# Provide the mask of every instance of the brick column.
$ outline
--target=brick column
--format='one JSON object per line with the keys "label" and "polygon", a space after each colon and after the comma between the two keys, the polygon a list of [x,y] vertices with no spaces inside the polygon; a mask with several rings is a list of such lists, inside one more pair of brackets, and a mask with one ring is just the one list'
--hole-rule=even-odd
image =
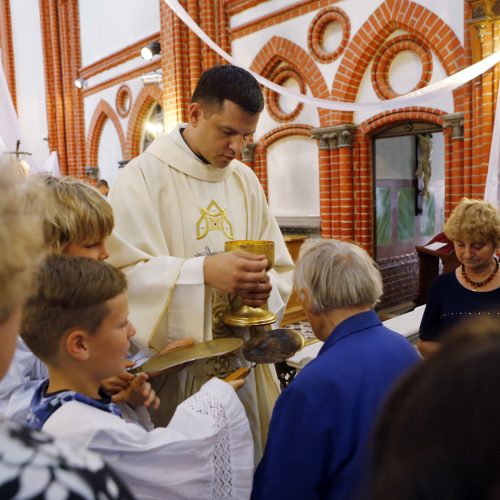
{"label": "brick column", "polygon": [[331,179],[330,152],[330,143],[334,136],[329,131],[329,127],[312,130],[312,136],[319,141],[319,181],[320,203],[320,208],[321,230],[323,238],[331,238],[333,234],[332,219],[332,202]]}
{"label": "brick column", "polygon": [[350,124],[340,126],[337,135],[337,145],[339,152],[339,181],[340,187],[339,191],[340,199],[340,226],[341,230],[340,235],[344,240],[354,240],[354,226],[355,210],[354,197],[354,176],[353,153],[352,149],[354,136],[355,126]]}
{"label": "brick column", "polygon": [[455,205],[466,193],[468,186],[466,169],[464,167],[464,113],[456,113],[443,116],[443,130],[445,134],[445,144],[446,148],[445,157],[445,216],[448,216]]}
{"label": "brick column", "polygon": [[354,135],[356,127],[352,124],[346,124],[312,130],[313,137],[319,140],[320,196],[320,207],[322,234],[324,238],[337,237],[350,240],[354,239],[354,214],[355,210],[354,195],[354,165],[352,149]]}
{"label": "brick column", "polygon": [[[470,171],[465,177],[466,186],[463,194],[469,194],[474,197],[481,198],[484,193],[490,150],[493,127],[494,107],[495,98],[494,90],[498,83],[495,83],[495,72],[493,68],[474,80],[473,97],[473,125],[472,162]],[[470,27],[471,50],[473,62],[483,59],[492,53],[494,49],[495,20],[496,16],[494,9],[496,0],[466,0],[470,5],[471,17],[469,21]]]}

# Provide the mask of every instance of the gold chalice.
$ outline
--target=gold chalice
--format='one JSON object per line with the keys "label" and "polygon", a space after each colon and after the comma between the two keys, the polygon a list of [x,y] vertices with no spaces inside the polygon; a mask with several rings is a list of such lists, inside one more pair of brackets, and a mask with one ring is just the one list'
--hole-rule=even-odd
{"label": "gold chalice", "polygon": [[[232,326],[242,327],[259,326],[273,324],[276,320],[276,315],[267,309],[267,306],[262,307],[251,307],[246,305],[242,305],[236,310],[227,311],[223,316],[222,321],[226,324]],[[236,240],[225,242],[225,251],[238,251],[252,253],[258,255],[265,255],[268,262],[266,272],[270,270],[274,262],[274,241],[256,240]]]}

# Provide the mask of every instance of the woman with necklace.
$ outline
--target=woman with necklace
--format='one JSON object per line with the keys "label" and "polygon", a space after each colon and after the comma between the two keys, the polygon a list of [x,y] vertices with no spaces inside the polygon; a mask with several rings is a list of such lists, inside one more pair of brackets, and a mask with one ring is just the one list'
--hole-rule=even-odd
{"label": "woman with necklace", "polygon": [[453,241],[456,255],[461,265],[453,272],[440,275],[432,284],[420,328],[418,348],[423,357],[427,357],[440,348],[440,340],[444,332],[462,320],[476,316],[487,316],[500,321],[500,278],[499,263],[496,253],[500,248],[500,212],[494,205],[480,200],[471,200],[465,198],[456,206],[444,227],[445,234]]}

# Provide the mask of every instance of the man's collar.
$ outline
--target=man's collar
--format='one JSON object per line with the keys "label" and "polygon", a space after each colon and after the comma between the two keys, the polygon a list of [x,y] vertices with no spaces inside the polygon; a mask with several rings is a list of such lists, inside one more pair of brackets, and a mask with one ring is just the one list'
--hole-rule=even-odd
{"label": "man's collar", "polygon": [[238,162],[234,160],[226,168],[220,168],[204,163],[194,154],[181,136],[180,129],[185,128],[186,124],[179,124],[169,135],[162,134],[148,147],[145,153],[152,155],[162,162],[167,164],[172,168],[197,179],[210,182],[220,182],[225,180],[235,171]]}
{"label": "man's collar", "polygon": [[365,330],[382,324],[380,319],[374,311],[368,311],[356,314],[346,319],[336,326],[325,342],[319,353],[320,354],[328,349],[333,345],[347,336],[361,332]]}

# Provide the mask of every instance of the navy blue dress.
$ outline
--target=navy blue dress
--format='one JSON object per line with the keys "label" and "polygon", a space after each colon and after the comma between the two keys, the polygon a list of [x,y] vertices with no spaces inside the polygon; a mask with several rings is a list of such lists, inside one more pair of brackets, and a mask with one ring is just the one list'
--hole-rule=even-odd
{"label": "navy blue dress", "polygon": [[491,316],[500,319],[500,287],[491,291],[483,292],[470,290],[461,285],[454,272],[442,274],[435,279],[430,289],[426,306],[419,331],[419,338],[424,341],[439,341],[445,331],[465,319],[481,315]]}
{"label": "navy blue dress", "polygon": [[404,337],[382,326],[380,319],[372,310],[348,318],[334,329],[317,356],[296,377],[280,396],[276,404],[271,421],[269,435],[263,458],[256,471],[252,499],[296,500],[332,499],[337,500],[351,499],[363,480],[366,444],[376,416],[384,399],[396,380],[419,360],[416,351]]}

